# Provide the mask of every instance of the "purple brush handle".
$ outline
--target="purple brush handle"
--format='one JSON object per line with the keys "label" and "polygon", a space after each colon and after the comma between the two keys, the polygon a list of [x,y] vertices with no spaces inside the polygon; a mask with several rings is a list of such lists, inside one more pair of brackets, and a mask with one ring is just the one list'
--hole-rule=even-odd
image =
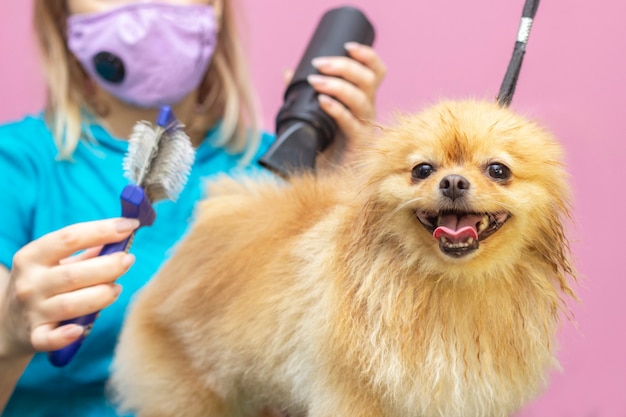
{"label": "purple brush handle", "polygon": [[[156,215],[149,200],[142,188],[136,185],[129,184],[125,187],[120,196],[122,208],[122,217],[140,219],[140,226],[150,226],[154,221]],[[85,338],[89,333],[93,324],[100,311],[70,320],[62,321],[59,325],[72,324],[78,324],[84,327],[84,331],[80,338],[63,348],[48,353],[49,362],[56,367],[62,367],[68,364],[75,355]],[[105,245],[98,256],[105,255],[121,251],[128,251],[134,235],[134,233],[122,241]]]}

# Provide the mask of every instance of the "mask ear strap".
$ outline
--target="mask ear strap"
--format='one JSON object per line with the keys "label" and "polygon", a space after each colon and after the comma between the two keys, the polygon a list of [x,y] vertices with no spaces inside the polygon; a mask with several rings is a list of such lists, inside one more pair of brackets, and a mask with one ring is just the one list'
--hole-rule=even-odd
{"label": "mask ear strap", "polygon": [[526,46],[530,33],[532,25],[538,6],[540,0],[526,0],[524,6],[521,20],[513,53],[511,58],[497,98],[498,104],[503,107],[507,107],[511,103],[521,68],[524,55],[526,50]]}

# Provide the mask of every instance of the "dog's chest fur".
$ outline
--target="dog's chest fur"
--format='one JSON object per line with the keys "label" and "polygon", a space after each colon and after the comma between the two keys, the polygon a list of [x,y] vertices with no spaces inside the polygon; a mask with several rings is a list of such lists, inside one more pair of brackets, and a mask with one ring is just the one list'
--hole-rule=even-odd
{"label": "dog's chest fur", "polygon": [[[303,314],[302,327],[308,330],[299,334],[312,336],[300,342],[313,347],[310,352],[317,358],[325,358],[316,383],[332,386],[347,381],[380,401],[379,406],[386,416],[507,416],[543,388],[545,372],[555,365],[551,346],[556,323],[556,307],[550,298],[544,298],[526,281],[532,281],[532,271],[513,267],[498,272],[510,275],[505,280],[487,276],[467,278],[482,283],[477,287],[457,281],[451,282],[446,276],[431,276],[419,267],[419,256],[404,255],[399,242],[388,236],[385,244],[352,246],[360,250],[345,250],[346,242],[333,240],[333,230],[346,224],[344,215],[339,209],[304,235],[293,249],[294,260],[301,260],[299,278],[303,293],[313,293],[319,281],[332,280],[332,284],[323,294],[318,292],[312,299],[310,314]],[[304,390],[315,390],[315,384],[302,381]],[[326,379],[325,373],[336,374],[337,379]],[[324,317],[318,312],[329,312]]]}

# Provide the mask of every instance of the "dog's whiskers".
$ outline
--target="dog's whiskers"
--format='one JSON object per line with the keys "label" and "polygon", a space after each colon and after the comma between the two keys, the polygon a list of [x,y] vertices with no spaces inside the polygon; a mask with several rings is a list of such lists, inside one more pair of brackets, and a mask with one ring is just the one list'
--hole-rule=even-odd
{"label": "dog's whiskers", "polygon": [[500,202],[496,202],[496,204],[497,206],[502,208],[505,209],[510,212],[511,211],[514,209],[514,206],[506,203]]}
{"label": "dog's whiskers", "polygon": [[416,197],[401,204],[394,209],[394,210],[389,214],[394,215],[399,211],[412,204],[417,202],[424,199],[422,198],[424,197]]}

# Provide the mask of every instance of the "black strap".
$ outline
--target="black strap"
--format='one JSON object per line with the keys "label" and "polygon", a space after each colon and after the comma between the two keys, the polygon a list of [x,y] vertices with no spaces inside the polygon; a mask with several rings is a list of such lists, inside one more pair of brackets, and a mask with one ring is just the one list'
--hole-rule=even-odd
{"label": "black strap", "polygon": [[539,4],[539,0],[526,0],[524,7],[513,54],[510,61],[498,95],[497,100],[499,105],[505,107],[511,103],[521,68],[524,55],[526,50],[526,46],[534,18]]}

